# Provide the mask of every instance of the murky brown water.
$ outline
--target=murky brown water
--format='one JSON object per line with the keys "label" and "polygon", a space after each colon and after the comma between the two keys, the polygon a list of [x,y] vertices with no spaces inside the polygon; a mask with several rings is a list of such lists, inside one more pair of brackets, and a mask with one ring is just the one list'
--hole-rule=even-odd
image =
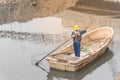
{"label": "murky brown water", "polygon": [[[98,15],[98,11],[93,13],[86,13],[84,9],[82,10],[83,12],[82,13],[78,11],[79,9],[80,8],[75,9],[71,9],[67,10],[62,13],[58,14],[57,17],[49,17],[41,19],[42,18],[35,19],[31,21],[23,23],[19,23],[17,22],[8,24],[0,25],[0,75],[0,79],[3,80],[97,80],[113,80],[114,77],[117,72],[120,72],[120,65],[119,61],[120,57],[120,48],[119,50],[120,44],[120,34],[120,20],[118,12],[117,14],[108,15],[107,14],[111,12],[104,12],[107,15],[100,14],[100,13],[104,13],[100,11],[99,10],[99,17]],[[40,64],[40,66],[44,68],[47,72],[46,72],[39,67],[36,66],[31,63],[35,60],[39,60],[46,55],[52,50],[59,45],[66,39],[69,37],[71,30],[68,28],[75,24],[79,24],[81,26],[85,26],[89,24],[89,29],[88,31],[93,29],[99,27],[109,26],[113,28],[115,33],[114,36],[113,40],[105,54],[79,71],[74,73],[68,72],[60,71],[49,69],[49,66],[45,60],[43,60]],[[82,29],[85,27],[81,27]]]}

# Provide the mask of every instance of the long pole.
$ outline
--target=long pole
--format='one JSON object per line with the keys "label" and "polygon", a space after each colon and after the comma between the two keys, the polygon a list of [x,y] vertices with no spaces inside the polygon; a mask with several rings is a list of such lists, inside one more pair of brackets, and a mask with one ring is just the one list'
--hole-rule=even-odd
{"label": "long pole", "polygon": [[[57,49],[63,45],[71,39],[70,37],[69,39],[64,42],[56,48],[53,50],[48,54],[42,58],[42,59],[35,63],[35,65],[39,66],[37,65],[44,59],[51,54]],[[86,26],[86,30],[87,30],[89,26]],[[91,22],[90,26],[92,24]]]}
{"label": "long pole", "polygon": [[70,37],[69,39],[64,42],[53,50],[48,54],[45,56],[40,60],[36,63],[34,64],[38,66],[39,63],[44,59],[51,54],[57,49],[63,45],[71,39]]}

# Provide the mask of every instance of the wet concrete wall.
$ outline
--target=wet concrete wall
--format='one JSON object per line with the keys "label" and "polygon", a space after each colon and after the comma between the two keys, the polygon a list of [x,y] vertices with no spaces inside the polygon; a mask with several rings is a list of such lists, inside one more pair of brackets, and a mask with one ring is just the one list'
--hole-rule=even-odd
{"label": "wet concrete wall", "polygon": [[86,29],[87,26],[88,28],[88,30],[92,30],[98,27],[111,26],[111,22],[115,20],[111,20],[113,19],[108,17],[110,16],[106,17],[108,16],[104,17],[102,16],[98,16],[94,14],[86,14],[79,12],[71,10],[67,10],[63,12],[58,14],[57,16],[60,17],[62,17],[62,24],[66,27],[72,27],[76,24],[78,24],[79,25],[81,29]]}

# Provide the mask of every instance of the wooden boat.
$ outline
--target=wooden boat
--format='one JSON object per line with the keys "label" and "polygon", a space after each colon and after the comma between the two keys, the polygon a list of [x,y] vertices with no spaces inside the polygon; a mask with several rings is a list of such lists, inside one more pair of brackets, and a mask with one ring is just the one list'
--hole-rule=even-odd
{"label": "wooden boat", "polygon": [[51,79],[52,78],[53,79],[55,77],[60,79],[71,80],[82,80],[86,75],[95,70],[99,67],[104,64],[108,61],[114,57],[112,56],[114,56],[112,51],[108,49],[107,49],[104,55],[101,56],[95,61],[91,64],[89,64],[89,68],[88,66],[86,70],[86,68],[82,68],[82,69],[76,72],[61,71],[60,70],[50,69],[49,73],[48,71],[48,76],[51,76],[50,79],[48,78],[48,80],[52,80]]}
{"label": "wooden boat", "polygon": [[[113,37],[113,29],[109,27],[100,27],[102,28],[98,28],[93,30],[89,32],[84,35],[83,36],[81,43],[81,56],[79,57],[75,57],[74,54],[72,44],[69,45],[63,49],[60,50],[50,55],[46,58],[50,66],[50,68],[51,68],[59,70],[68,71],[72,71],[72,72],[76,71],[80,69],[97,58],[98,57],[102,55],[103,53],[104,55],[104,53],[111,41]],[[89,51],[84,51],[83,48],[83,46],[87,46],[88,50]]]}

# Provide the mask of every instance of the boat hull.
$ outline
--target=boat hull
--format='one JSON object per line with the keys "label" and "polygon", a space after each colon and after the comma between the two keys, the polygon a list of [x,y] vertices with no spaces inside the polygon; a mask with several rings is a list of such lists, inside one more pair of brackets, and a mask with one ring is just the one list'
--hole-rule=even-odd
{"label": "boat hull", "polygon": [[[65,48],[59,51],[56,54],[48,56],[47,59],[48,62],[50,66],[50,68],[64,71],[69,71],[73,72],[77,71],[86,65],[93,61],[100,56],[104,54],[113,37],[113,32],[112,28],[108,27],[102,27],[97,29],[96,29],[87,33],[83,36],[83,40],[81,45],[84,46],[82,45],[87,45],[89,50],[88,52],[85,52],[81,50],[82,54],[83,54],[80,58],[76,57],[75,57],[73,52],[70,53],[72,54],[67,55],[69,54],[65,54],[70,50],[73,51],[72,44]],[[103,31],[102,34],[99,32]],[[100,48],[95,48],[98,46]],[[88,37],[90,38],[88,41]],[[89,40],[91,40],[91,44],[90,42]],[[97,40],[98,38],[99,40],[99,41]],[[89,45],[88,43],[89,41]]]}

